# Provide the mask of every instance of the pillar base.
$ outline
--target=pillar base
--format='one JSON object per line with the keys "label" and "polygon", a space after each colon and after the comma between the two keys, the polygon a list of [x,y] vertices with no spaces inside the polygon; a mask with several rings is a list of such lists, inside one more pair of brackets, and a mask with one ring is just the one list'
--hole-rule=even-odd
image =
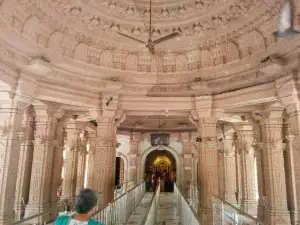
{"label": "pillar base", "polygon": [[209,225],[213,224],[213,214],[212,209],[206,208],[201,208],[199,211],[199,215],[201,222],[202,225]]}
{"label": "pillar base", "polygon": [[15,220],[17,221],[22,219],[23,217],[24,219],[25,210],[23,206],[24,205],[15,205]]}
{"label": "pillar base", "polygon": [[60,205],[64,207],[64,211],[67,206],[68,210],[68,211],[74,208],[74,207],[76,203],[76,196],[70,197],[61,196],[60,199]]}
{"label": "pillar base", "polygon": [[50,205],[49,203],[45,205],[27,205],[25,211],[25,216],[24,218],[32,216],[39,214],[43,212],[49,212],[49,214],[47,214],[38,218],[34,219],[30,221],[28,221],[28,223],[37,224],[42,224],[45,222],[50,222],[51,220],[51,216]]}
{"label": "pillar base", "polygon": [[241,210],[242,210],[255,217],[256,217],[257,213],[257,201],[255,200],[242,200],[241,203]]}
{"label": "pillar base", "polygon": [[11,215],[0,215],[0,224],[3,225],[10,225],[14,223],[15,221],[15,215],[13,214],[9,214]]}
{"label": "pillar base", "polygon": [[291,224],[290,215],[288,211],[281,211],[275,210],[277,211],[271,210],[266,210],[265,221],[264,225],[275,225],[273,224],[280,225],[289,225]]}
{"label": "pillar base", "polygon": [[257,218],[262,221],[264,221],[265,217],[265,207],[261,205],[257,205]]}

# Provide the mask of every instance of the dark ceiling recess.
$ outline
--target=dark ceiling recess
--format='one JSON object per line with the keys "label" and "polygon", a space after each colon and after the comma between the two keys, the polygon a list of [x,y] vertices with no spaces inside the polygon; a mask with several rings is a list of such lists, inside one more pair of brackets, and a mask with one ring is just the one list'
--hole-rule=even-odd
{"label": "dark ceiling recess", "polygon": [[194,82],[198,82],[202,81],[202,78],[200,77],[198,77],[194,79]]}
{"label": "dark ceiling recess", "polygon": [[261,63],[263,63],[267,62],[270,58],[269,56],[261,60]]}
{"label": "dark ceiling recess", "polygon": [[91,120],[90,123],[95,124],[93,125],[97,126],[97,124],[96,120]]}

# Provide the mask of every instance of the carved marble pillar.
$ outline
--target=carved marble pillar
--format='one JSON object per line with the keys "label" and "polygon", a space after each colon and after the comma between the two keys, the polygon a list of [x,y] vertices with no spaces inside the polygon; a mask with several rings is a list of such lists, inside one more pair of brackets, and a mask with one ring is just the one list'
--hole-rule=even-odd
{"label": "carved marble pillar", "polygon": [[137,182],[138,180],[137,174],[138,160],[138,153],[139,153],[138,149],[141,136],[141,134],[139,133],[134,133],[131,135],[130,142],[130,146],[129,163],[129,180]]}
{"label": "carved marble pillar", "polygon": [[106,206],[109,202],[113,200],[114,195],[115,173],[116,149],[115,150],[116,144],[116,140],[115,117],[106,117],[102,116],[97,118],[97,137],[96,148],[94,157],[94,167],[93,186],[92,184],[93,189],[99,192],[100,196],[99,206],[102,207]]}
{"label": "carved marble pillar", "polygon": [[218,150],[218,174],[219,178],[218,195],[219,198],[224,199],[225,197],[225,169],[224,152],[224,145],[223,141],[220,141],[218,145],[219,149]]}
{"label": "carved marble pillar", "polygon": [[237,182],[236,173],[236,168],[235,161],[236,163],[235,154],[235,150],[233,137],[234,133],[234,131],[231,127],[227,126],[224,130],[223,148],[224,154],[224,179],[225,185],[224,199],[229,202],[233,204],[237,204],[236,197],[236,186]]}
{"label": "carved marble pillar", "polygon": [[[36,116],[35,121],[35,133],[34,150],[30,183],[29,201],[25,211],[25,217],[27,217],[41,213],[50,211],[51,181],[51,177],[53,154],[54,137],[57,121],[56,115],[57,111],[57,106],[50,104],[45,104],[40,102],[35,104],[34,105],[35,112]],[[40,218],[31,222],[37,223],[41,223],[45,221],[49,221],[50,215],[46,215],[44,218]]]}
{"label": "carved marble pillar", "polygon": [[74,206],[76,197],[76,188],[77,164],[77,153],[79,148],[81,127],[78,128],[77,124],[76,126],[76,119],[74,118],[70,118],[66,123],[66,128],[65,130],[66,134],[65,153],[65,157],[66,157],[63,163],[64,173],[64,175],[62,187],[62,195],[61,200],[65,202],[64,204],[65,204],[72,208]]}
{"label": "carved marble pillar", "polygon": [[192,159],[192,145],[190,135],[190,133],[186,132],[182,133],[181,134],[181,139],[183,147],[183,161],[182,184],[182,190],[184,195],[187,196],[188,196],[188,191],[189,185],[192,181],[192,168],[193,164]]}
{"label": "carved marble pillar", "polygon": [[24,139],[20,147],[20,154],[18,166],[18,173],[16,187],[15,210],[15,219],[20,220],[24,215],[25,206],[28,202],[30,183],[31,171],[33,155],[33,144],[34,134],[33,129],[34,111],[32,106],[29,106],[26,110],[23,116],[22,126],[23,128],[23,137]]}
{"label": "carved marble pillar", "polygon": [[291,225],[290,216],[287,207],[287,202],[286,183],[284,161],[283,153],[285,146],[282,141],[282,128],[283,124],[282,117],[282,112],[283,108],[276,105],[272,105],[266,113],[266,117],[261,121],[262,136],[263,141],[261,144],[261,148],[263,148],[264,170],[265,183],[266,195],[266,206],[265,225]]}
{"label": "carved marble pillar", "polygon": [[286,124],[287,128],[285,133],[287,142],[286,152],[284,152],[286,161],[285,163],[286,169],[286,178],[288,193],[287,192],[288,204],[288,208],[290,212],[291,216],[291,223],[296,225],[300,224],[300,103],[296,103],[288,106],[287,109],[287,113]]}
{"label": "carved marble pillar", "polygon": [[84,180],[86,164],[86,158],[87,150],[86,152],[87,140],[87,135],[86,131],[83,131],[80,135],[79,151],[77,153],[78,162],[77,165],[77,171],[76,190],[76,194],[78,194],[80,190],[82,190],[84,186]]}
{"label": "carved marble pillar", "polygon": [[14,211],[14,207],[16,190],[16,185],[18,169],[18,165],[20,150],[20,143],[19,136],[23,136],[21,131],[22,119],[23,114],[25,109],[28,104],[20,101],[13,97],[13,95],[7,92],[0,92],[0,196],[0,224],[5,225],[11,225],[15,219]]}
{"label": "carved marble pillar", "polygon": [[58,193],[58,189],[62,184],[62,175],[63,157],[64,141],[65,135],[64,128],[65,124],[65,120],[64,119],[60,119],[57,124],[55,135],[56,139],[56,144],[54,148],[54,154],[52,164],[52,181],[51,202],[51,213],[52,211],[51,219],[53,219],[54,220],[57,216],[59,201]]}
{"label": "carved marble pillar", "polygon": [[253,135],[253,148],[255,152],[256,163],[257,171],[257,182],[258,194],[259,200],[258,198],[257,213],[257,218],[261,220],[262,221],[264,221],[265,207],[265,198],[266,192],[265,188],[264,167],[263,150],[260,145],[262,141],[261,128],[259,122],[259,117],[252,119]]}
{"label": "carved marble pillar", "polygon": [[87,175],[87,187],[89,188],[93,188],[94,171],[95,163],[95,158],[96,146],[97,136],[96,131],[92,130],[90,130],[88,134],[88,143],[89,147],[88,154],[88,158]]}
{"label": "carved marble pillar", "polygon": [[216,135],[216,124],[217,120],[214,118],[200,118],[199,121],[198,132],[201,134],[199,146],[199,174],[200,190],[199,203],[199,214],[203,224],[208,225],[212,224],[212,196],[218,196],[218,179],[219,181],[218,172],[218,151]]}
{"label": "carved marble pillar", "polygon": [[253,132],[252,127],[248,122],[244,122],[234,124],[237,134],[237,150],[240,155],[240,163],[239,167],[241,168],[241,209],[248,213],[255,216],[257,212],[256,187],[255,160],[254,150],[252,146],[253,140]]}

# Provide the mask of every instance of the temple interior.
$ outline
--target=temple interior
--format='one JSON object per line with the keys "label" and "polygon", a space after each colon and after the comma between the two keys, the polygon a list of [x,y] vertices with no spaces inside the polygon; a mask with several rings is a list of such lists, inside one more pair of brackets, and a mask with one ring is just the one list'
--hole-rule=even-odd
{"label": "temple interior", "polygon": [[76,196],[85,187],[97,192],[98,201],[91,218],[107,225],[300,225],[300,0],[0,0],[0,225],[35,225],[54,224],[58,216],[76,214]]}

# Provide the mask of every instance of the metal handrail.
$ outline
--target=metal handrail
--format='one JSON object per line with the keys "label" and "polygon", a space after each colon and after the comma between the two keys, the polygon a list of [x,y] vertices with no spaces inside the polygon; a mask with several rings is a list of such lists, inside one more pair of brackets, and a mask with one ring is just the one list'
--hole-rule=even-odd
{"label": "metal handrail", "polygon": [[117,189],[117,187],[123,186],[125,184],[132,182],[134,182],[134,180],[128,180],[130,181],[126,181],[115,186],[115,189]]}
{"label": "metal handrail", "polygon": [[115,199],[107,205],[101,209],[97,210],[92,216],[94,219],[105,224],[122,224],[126,222],[129,217],[134,211],[137,206],[141,201],[145,194],[145,182],[143,181],[120,196]]}
{"label": "metal handrail", "polygon": [[146,225],[146,222],[149,222],[148,217],[149,214],[152,207],[153,207],[153,203],[155,199],[160,191],[160,182],[158,182],[158,185],[155,192],[152,197],[149,205],[146,212],[143,220],[141,224],[144,225]]}
{"label": "metal handrail", "polygon": [[[50,214],[50,212],[42,212],[44,213],[40,213],[26,218],[15,222],[14,221],[13,225],[24,224],[22,223],[27,222],[39,217],[44,216]],[[46,222],[43,223],[46,224]]]}
{"label": "metal handrail", "polygon": [[249,219],[254,221],[256,223],[262,225],[264,224],[264,222],[256,218],[244,211],[235,206],[228,202],[219,198],[220,197],[212,196],[214,198],[220,201],[232,208],[236,211],[241,215]]}
{"label": "metal handrail", "polygon": [[101,209],[98,210],[94,213],[93,213],[91,217],[92,217],[96,214],[100,212],[111,204],[112,204],[117,201],[117,200],[121,198],[129,192],[130,192],[136,188],[137,187],[141,185],[144,181],[141,182],[137,185],[131,189],[129,190],[125,193],[120,196],[112,201],[112,202],[109,203]]}

